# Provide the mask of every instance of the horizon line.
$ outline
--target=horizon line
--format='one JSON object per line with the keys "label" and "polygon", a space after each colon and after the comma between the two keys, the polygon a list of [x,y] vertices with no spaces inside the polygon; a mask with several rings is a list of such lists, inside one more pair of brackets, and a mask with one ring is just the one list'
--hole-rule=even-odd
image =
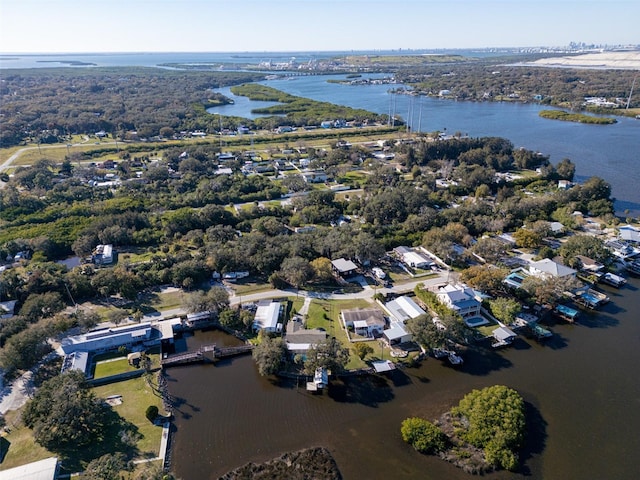
{"label": "horizon line", "polygon": [[[330,50],[313,49],[303,50],[141,50],[137,51],[133,50],[127,51],[51,51],[47,52],[43,51],[39,52],[30,51],[20,52],[0,52],[0,55],[12,56],[23,55],[103,55],[126,54],[258,54],[281,53],[334,53],[357,52],[384,52],[441,51],[470,50],[502,50],[525,49],[558,49],[569,48],[569,45],[556,46],[544,45],[530,45],[526,46],[506,46],[444,47],[422,48],[424,47],[408,48],[374,48]],[[640,49],[640,44],[598,44],[598,46],[584,46],[585,50],[589,50],[607,48],[629,48]]]}

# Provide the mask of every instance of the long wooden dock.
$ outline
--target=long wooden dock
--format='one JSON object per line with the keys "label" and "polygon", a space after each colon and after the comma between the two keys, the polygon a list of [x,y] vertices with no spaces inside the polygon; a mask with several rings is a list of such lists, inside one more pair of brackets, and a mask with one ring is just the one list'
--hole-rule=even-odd
{"label": "long wooden dock", "polygon": [[196,351],[173,355],[166,357],[161,360],[162,368],[167,367],[197,363],[213,362],[218,359],[231,357],[248,353],[252,351],[254,345],[248,344],[232,347],[217,347],[216,344],[203,346]]}

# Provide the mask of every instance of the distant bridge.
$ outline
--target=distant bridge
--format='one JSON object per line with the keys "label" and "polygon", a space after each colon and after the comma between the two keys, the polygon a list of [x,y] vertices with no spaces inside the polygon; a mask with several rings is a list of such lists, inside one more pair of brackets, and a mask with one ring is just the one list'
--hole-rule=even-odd
{"label": "distant bridge", "polygon": [[200,363],[213,362],[218,359],[231,357],[248,353],[253,350],[253,345],[248,344],[232,347],[218,347],[214,344],[203,346],[195,351],[169,356],[161,360],[161,364],[163,368],[194,363]]}

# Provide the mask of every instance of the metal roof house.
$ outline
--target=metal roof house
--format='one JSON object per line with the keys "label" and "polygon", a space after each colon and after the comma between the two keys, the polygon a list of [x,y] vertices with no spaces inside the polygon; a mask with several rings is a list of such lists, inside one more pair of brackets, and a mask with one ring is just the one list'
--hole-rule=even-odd
{"label": "metal roof house", "polygon": [[412,298],[407,296],[401,296],[392,301],[386,303],[385,307],[389,314],[399,321],[404,322],[410,319],[418,317],[427,313],[419,306],[418,306]]}
{"label": "metal roof house", "polygon": [[150,322],[92,331],[84,334],[68,337],[62,340],[58,352],[64,355],[68,355],[74,352],[82,351],[89,352],[101,352],[114,350],[122,346],[129,347],[135,345],[153,346],[160,343],[162,336],[161,331],[152,326]]}
{"label": "metal roof house", "polygon": [[276,332],[281,330],[282,326],[279,321],[281,306],[280,302],[266,301],[262,301],[258,303],[253,323],[254,330],[264,330],[268,332]]}

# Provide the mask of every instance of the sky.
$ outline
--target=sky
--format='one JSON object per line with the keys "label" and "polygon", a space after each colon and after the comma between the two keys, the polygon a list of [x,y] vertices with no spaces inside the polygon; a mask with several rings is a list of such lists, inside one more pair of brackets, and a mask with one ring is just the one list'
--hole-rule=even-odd
{"label": "sky", "polygon": [[508,47],[566,46],[571,42],[604,45],[640,45],[640,1],[632,0],[232,0],[0,0],[0,53],[178,52],[248,52],[436,49]]}

